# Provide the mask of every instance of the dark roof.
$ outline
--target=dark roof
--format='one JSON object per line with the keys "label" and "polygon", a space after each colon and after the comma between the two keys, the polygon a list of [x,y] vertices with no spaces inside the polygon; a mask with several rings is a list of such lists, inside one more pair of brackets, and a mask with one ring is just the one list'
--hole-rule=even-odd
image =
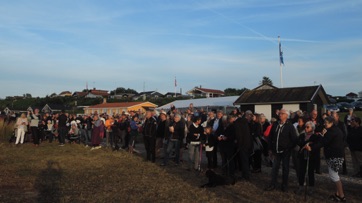
{"label": "dark roof", "polygon": [[253,90],[248,90],[243,93],[234,103],[235,105],[258,104],[286,103],[298,103],[309,102],[313,100],[320,90],[324,96],[326,101],[328,102],[328,98],[322,86],[319,86],[296,87],[284,88],[271,89]]}
{"label": "dark roof", "polygon": [[221,95],[225,94],[224,92],[220,90],[212,89],[203,88],[195,87],[194,90],[198,90],[202,92],[216,94],[221,94]]}

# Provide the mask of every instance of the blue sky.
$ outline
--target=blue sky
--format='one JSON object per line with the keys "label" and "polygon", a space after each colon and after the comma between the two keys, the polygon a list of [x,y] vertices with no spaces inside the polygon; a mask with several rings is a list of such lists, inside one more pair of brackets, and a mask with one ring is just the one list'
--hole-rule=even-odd
{"label": "blue sky", "polygon": [[30,93],[34,96],[43,96],[67,90],[72,91],[84,90],[87,82],[89,87],[110,90],[120,87],[132,88],[142,92],[144,82],[147,90],[157,90],[163,93],[174,91],[174,78],[177,77],[178,91],[181,87],[184,93],[193,87],[201,85],[206,88],[223,89],[230,87],[237,88],[255,88],[263,76],[269,76],[273,81],[275,86],[280,86],[278,48],[277,35],[281,35],[285,66],[283,70],[284,87],[322,84],[328,93],[334,95],[344,95],[350,92],[358,92],[362,90],[362,1],[353,0],[347,1],[307,0],[303,1],[271,0],[236,1],[230,0],[185,0],[181,1],[161,0],[118,0],[98,1],[94,0],[28,1],[10,1],[0,0],[0,87],[0,97]]}

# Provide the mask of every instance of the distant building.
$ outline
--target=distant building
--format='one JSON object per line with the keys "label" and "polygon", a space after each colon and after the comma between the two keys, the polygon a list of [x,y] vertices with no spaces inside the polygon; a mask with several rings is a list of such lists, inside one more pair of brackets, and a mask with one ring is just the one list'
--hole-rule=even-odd
{"label": "distant building", "polygon": [[78,92],[74,92],[72,96],[74,97],[81,98],[85,97],[88,93],[89,92],[82,92],[76,91]]}
{"label": "distant building", "polygon": [[250,110],[257,113],[263,113],[269,119],[273,116],[276,110],[283,108],[287,110],[295,111],[300,110],[310,112],[314,109],[318,110],[320,114],[323,110],[323,105],[327,104],[330,102],[326,93],[322,85],[317,86],[298,87],[282,88],[266,88],[268,89],[258,87],[252,90],[248,90],[241,94],[239,98],[234,102],[235,105],[239,105],[242,111]]}
{"label": "distant building", "polygon": [[84,108],[84,113],[87,114],[92,114],[96,112],[100,113],[98,114],[105,113],[109,115],[116,114],[120,114],[123,112],[136,111],[140,110],[143,112],[150,108],[155,108],[158,106],[157,105],[150,102],[130,102],[112,103],[108,103],[104,101],[102,104],[91,106]]}
{"label": "distant building", "polygon": [[163,96],[167,98],[176,97],[180,97],[183,95],[180,93],[176,93],[176,94],[173,92],[168,92]]}
{"label": "distant building", "polygon": [[160,93],[157,91],[147,91],[145,92],[141,92],[133,96],[133,100],[137,100],[141,98],[149,99],[162,98],[164,95]]}
{"label": "distant building", "polygon": [[122,99],[131,98],[135,96],[135,94],[129,93],[118,93],[115,95],[110,96],[110,98],[115,99]]}
{"label": "distant building", "polygon": [[61,112],[63,110],[70,110],[70,107],[65,106],[60,104],[46,104],[41,110],[41,112],[45,113],[49,113],[53,114],[54,113]]}
{"label": "distant building", "polygon": [[189,95],[193,97],[204,97],[208,98],[213,97],[220,97],[225,95],[225,93],[223,91],[214,89],[210,89],[198,87],[196,87],[186,92]]}
{"label": "distant building", "polygon": [[347,94],[346,93],[346,98],[349,99],[353,99],[358,98],[358,94],[351,92]]}
{"label": "distant building", "polygon": [[62,97],[71,96],[72,96],[72,93],[69,91],[65,91],[61,92],[58,96]]}

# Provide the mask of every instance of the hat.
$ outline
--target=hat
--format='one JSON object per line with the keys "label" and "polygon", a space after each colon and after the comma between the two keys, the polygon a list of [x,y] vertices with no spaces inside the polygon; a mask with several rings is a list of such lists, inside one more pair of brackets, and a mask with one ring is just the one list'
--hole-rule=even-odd
{"label": "hat", "polygon": [[159,114],[162,114],[167,115],[167,113],[163,110],[161,110]]}

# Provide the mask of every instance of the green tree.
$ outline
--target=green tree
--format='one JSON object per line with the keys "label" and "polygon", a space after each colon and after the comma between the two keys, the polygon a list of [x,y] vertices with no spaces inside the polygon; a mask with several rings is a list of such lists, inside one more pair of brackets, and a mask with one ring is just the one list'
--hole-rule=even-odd
{"label": "green tree", "polygon": [[263,80],[259,82],[259,85],[273,85],[273,83],[271,79],[269,77],[265,76],[261,79]]}
{"label": "green tree", "polygon": [[248,90],[248,89],[244,87],[244,88],[239,89],[233,88],[228,88],[224,90],[225,94],[225,96],[236,96],[241,95],[244,91]]}

